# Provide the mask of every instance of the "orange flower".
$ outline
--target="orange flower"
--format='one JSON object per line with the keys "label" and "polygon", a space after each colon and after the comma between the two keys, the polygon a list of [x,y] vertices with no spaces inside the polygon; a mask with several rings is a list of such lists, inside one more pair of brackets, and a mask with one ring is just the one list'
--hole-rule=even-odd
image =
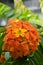
{"label": "orange flower", "polygon": [[2,54],[0,57],[0,63],[3,63],[5,60],[5,58]]}
{"label": "orange flower", "polygon": [[6,34],[4,38],[4,50],[8,51],[9,53],[10,51],[11,57],[12,55],[13,59],[16,59],[21,57],[26,56],[34,52],[38,49],[38,46],[40,41],[40,37],[37,30],[34,26],[31,25],[26,21],[16,19],[12,19],[7,22],[9,22],[7,26],[6,27]]}

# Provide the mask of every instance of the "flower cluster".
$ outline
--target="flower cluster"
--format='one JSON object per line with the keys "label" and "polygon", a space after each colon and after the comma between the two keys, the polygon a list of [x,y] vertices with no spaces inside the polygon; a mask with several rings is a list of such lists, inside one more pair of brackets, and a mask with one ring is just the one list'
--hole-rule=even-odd
{"label": "flower cluster", "polygon": [[4,38],[4,50],[9,51],[7,52],[11,52],[10,53],[14,60],[15,59],[20,58],[24,56],[26,56],[34,52],[38,49],[38,46],[40,41],[40,37],[37,30],[34,26],[30,25],[29,22],[21,20],[15,19],[11,19],[8,21],[8,25],[6,27],[6,34]]}

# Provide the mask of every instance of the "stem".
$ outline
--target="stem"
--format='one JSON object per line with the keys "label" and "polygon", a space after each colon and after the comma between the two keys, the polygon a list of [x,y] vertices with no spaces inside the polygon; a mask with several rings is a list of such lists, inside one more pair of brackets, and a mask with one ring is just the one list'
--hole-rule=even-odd
{"label": "stem", "polygon": [[19,13],[19,14],[25,11],[26,9],[22,1],[23,0],[14,0],[14,3],[15,13]]}

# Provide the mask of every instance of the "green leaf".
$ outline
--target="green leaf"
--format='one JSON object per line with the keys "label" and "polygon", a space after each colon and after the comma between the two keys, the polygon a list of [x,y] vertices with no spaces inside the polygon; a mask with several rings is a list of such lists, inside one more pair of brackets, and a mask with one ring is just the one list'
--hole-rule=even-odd
{"label": "green leaf", "polygon": [[0,65],[13,65],[13,63],[12,58],[8,58],[10,59],[3,61],[5,62]]}
{"label": "green leaf", "polygon": [[3,41],[4,35],[2,33],[2,36],[0,32],[0,55],[1,55],[3,43],[5,43]]}
{"label": "green leaf", "polygon": [[[0,17],[4,17],[3,18],[5,17],[6,19],[7,15],[9,15],[9,14],[12,10],[12,8],[2,3],[0,3]],[[13,13],[14,13],[14,12],[13,11]]]}
{"label": "green leaf", "polygon": [[5,30],[5,27],[0,27],[0,33],[5,32],[6,28]]}
{"label": "green leaf", "polygon": [[43,49],[43,36],[41,39],[41,45]]}
{"label": "green leaf", "polygon": [[34,19],[29,19],[29,21],[31,24],[35,24],[40,26],[43,27],[43,19],[37,19],[39,20],[32,18]]}
{"label": "green leaf", "polygon": [[4,42],[3,43],[3,39],[5,35],[6,34],[2,34],[5,32],[5,28],[4,27],[0,27],[0,55],[2,51],[2,47]]}
{"label": "green leaf", "polygon": [[[43,27],[43,19],[40,19],[40,17],[34,14],[29,10],[28,10],[23,13],[19,14],[15,14],[14,9],[12,9],[12,8],[7,6],[7,5],[0,3],[0,17],[3,17],[4,19],[4,17],[9,19],[10,18],[16,18],[25,20],[30,21],[28,22],[35,25],[35,26],[39,25],[39,26]],[[21,58],[21,59],[16,60],[12,62],[12,60],[10,61],[6,61],[1,65],[43,65],[43,39],[42,37],[41,44],[39,47],[38,51],[36,51],[34,55],[31,57],[30,56]],[[4,28],[0,28],[0,54],[1,54],[3,42],[4,35],[2,35],[2,31],[3,32],[6,30]],[[9,60],[10,60],[10,59],[9,58]],[[9,64],[9,62],[10,62],[10,63]]]}

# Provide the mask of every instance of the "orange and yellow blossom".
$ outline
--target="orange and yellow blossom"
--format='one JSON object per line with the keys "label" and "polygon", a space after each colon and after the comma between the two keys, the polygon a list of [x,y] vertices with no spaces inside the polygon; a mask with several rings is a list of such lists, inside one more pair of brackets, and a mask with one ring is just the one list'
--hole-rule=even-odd
{"label": "orange and yellow blossom", "polygon": [[31,25],[26,21],[15,19],[11,19],[8,21],[8,25],[6,27],[6,34],[4,38],[4,49],[2,50],[5,50],[9,52],[10,52],[10,53],[14,60],[15,59],[20,58],[24,56],[26,56],[34,52],[38,49],[38,46],[40,41],[40,37],[37,30],[34,26]]}

